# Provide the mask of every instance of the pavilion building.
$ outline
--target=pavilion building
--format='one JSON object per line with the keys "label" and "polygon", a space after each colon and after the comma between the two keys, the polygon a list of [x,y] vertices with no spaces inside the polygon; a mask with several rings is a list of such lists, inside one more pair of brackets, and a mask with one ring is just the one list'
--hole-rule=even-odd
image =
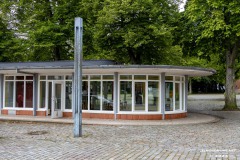
{"label": "pavilion building", "polygon": [[[160,65],[127,65],[117,64],[116,62],[107,60],[90,60],[88,61],[83,61],[82,72],[82,108],[83,118],[123,119],[134,120],[154,120],[182,118],[187,116],[188,77],[207,76],[214,74],[216,70],[195,67]],[[30,62],[8,63],[0,63],[0,113],[6,115],[22,115],[45,116],[51,116],[52,118],[65,117],[72,117],[72,90],[74,71],[74,61],[55,61],[53,62]]]}

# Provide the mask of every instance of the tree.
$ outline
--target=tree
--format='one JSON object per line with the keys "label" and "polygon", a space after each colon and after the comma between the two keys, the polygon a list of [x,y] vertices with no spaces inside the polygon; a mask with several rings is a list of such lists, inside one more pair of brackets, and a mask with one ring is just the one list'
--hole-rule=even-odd
{"label": "tree", "polygon": [[4,16],[11,26],[12,30],[19,35],[23,35],[23,38],[18,37],[21,42],[25,41],[24,46],[22,46],[23,51],[22,54],[27,53],[28,60],[54,60],[73,59],[73,34],[74,18],[78,15],[77,8],[79,2],[76,0],[40,0],[36,1],[26,0],[16,0],[10,1],[2,0],[1,9]]}
{"label": "tree", "polygon": [[26,0],[1,0],[0,6],[1,14],[8,23],[9,29],[17,35],[17,39],[19,44],[18,55],[22,56],[21,60],[32,60],[36,61],[73,59],[73,32],[74,18],[78,16],[82,17],[84,21],[83,55],[85,59],[112,59],[123,63],[144,64],[157,64],[161,63],[168,64],[179,64],[182,54],[181,49],[178,44],[173,44],[173,40],[175,28],[175,23],[178,19],[178,7],[177,0],[139,0],[135,1],[131,0],[119,0],[115,1],[105,0],[40,0],[36,1]]}
{"label": "tree", "polygon": [[236,66],[236,62],[239,57],[240,37],[240,27],[239,23],[240,19],[240,13],[239,9],[240,5],[240,1],[236,0],[207,0],[209,1],[201,0],[189,0],[186,8],[185,15],[188,20],[188,23],[192,24],[190,28],[188,28],[191,32],[189,30],[189,43],[184,46],[186,50],[186,48],[192,49],[189,52],[199,56],[208,58],[212,55],[219,57],[219,62],[225,62],[225,69],[226,73],[225,84],[225,105],[224,109],[237,109],[235,87],[234,83],[235,77]]}
{"label": "tree", "polygon": [[17,46],[16,48],[17,41],[15,37],[13,32],[10,32],[12,31],[8,29],[7,24],[0,16],[0,61],[3,62],[9,61],[13,61],[18,57],[20,59],[22,58],[18,56],[17,55]]}
{"label": "tree", "polygon": [[181,57],[181,50],[179,46],[172,46],[173,40],[174,23],[178,17],[178,6],[175,1],[167,0],[147,0],[143,1],[139,0],[134,1],[132,0],[119,0],[115,1],[109,0],[103,0],[100,4],[102,8],[97,13],[96,24],[93,29],[93,41],[95,49],[100,52],[121,62],[136,64],[157,64],[172,61],[173,57]]}

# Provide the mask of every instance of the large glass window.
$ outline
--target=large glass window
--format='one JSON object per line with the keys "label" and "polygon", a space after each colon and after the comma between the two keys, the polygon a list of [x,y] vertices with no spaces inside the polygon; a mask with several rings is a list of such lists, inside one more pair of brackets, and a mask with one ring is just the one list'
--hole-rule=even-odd
{"label": "large glass window", "polygon": [[175,83],[175,110],[180,110],[180,83]]}
{"label": "large glass window", "polygon": [[[82,109],[85,110],[100,110],[113,111],[113,92],[114,84],[113,80],[114,76],[112,75],[83,75],[82,78]],[[61,82],[64,82],[65,89],[64,90],[64,96],[65,98],[63,102],[65,103],[65,109],[68,110],[72,109],[72,100],[73,96],[72,89],[72,76],[67,75],[63,76],[52,75],[50,76],[40,76],[39,106],[42,108],[47,107],[45,108],[51,109],[52,87],[52,83],[57,80],[59,83],[61,78]],[[48,106],[44,106],[45,102],[45,101],[49,101],[45,104]]]}
{"label": "large glass window", "polygon": [[102,101],[102,110],[108,110],[112,111],[113,109],[113,90],[114,86],[113,85],[113,81],[103,81],[103,88],[102,92],[103,96]]}
{"label": "large glass window", "polygon": [[100,110],[101,98],[101,85],[100,81],[91,81],[90,84],[90,110]]}
{"label": "large glass window", "polygon": [[182,77],[182,103],[181,110],[185,110],[185,79],[186,78]]}
{"label": "large glass window", "polygon": [[5,94],[4,92],[5,98],[5,107],[9,107],[28,108],[32,108],[33,106],[33,76],[6,76],[5,79]]}
{"label": "large glass window", "polygon": [[[109,111],[113,111],[113,94],[114,96],[113,87],[114,89],[113,75],[90,75],[88,80],[88,76],[84,75],[83,77],[83,81],[82,88],[83,89],[82,104],[83,110],[98,110]],[[90,86],[87,85],[89,84]],[[90,91],[90,95],[89,93]]]}
{"label": "large glass window", "polygon": [[40,97],[39,108],[45,108],[45,107],[46,102],[45,104],[46,97],[46,82],[44,81],[40,81]]}
{"label": "large glass window", "polygon": [[70,81],[66,81],[65,86],[65,109],[72,109],[72,82]]}
{"label": "large glass window", "polygon": [[13,99],[14,95],[13,97],[14,91],[14,82],[12,81],[8,81],[10,82],[5,82],[5,107],[14,107],[13,104]]}
{"label": "large glass window", "polygon": [[154,112],[159,111],[160,107],[160,76],[158,75],[120,75],[120,101],[119,105],[120,111],[139,111]]}
{"label": "large glass window", "polygon": [[145,109],[145,94],[146,96],[145,91],[145,82],[135,82],[135,110],[142,111],[146,110]]}
{"label": "large glass window", "polygon": [[173,111],[173,82],[165,82],[165,110],[168,111]]}
{"label": "large glass window", "polygon": [[131,111],[132,109],[132,82],[130,81],[121,81],[120,84],[120,111]]}
{"label": "large glass window", "polygon": [[82,98],[82,109],[84,110],[88,110],[88,81],[83,81],[82,84],[82,91],[83,89]]}
{"label": "large glass window", "polygon": [[23,107],[24,99],[24,82],[22,81],[17,81],[16,84],[16,97],[15,95],[16,99],[15,101],[16,103],[16,107]]}
{"label": "large glass window", "polygon": [[159,82],[156,82],[152,81],[154,82],[149,81],[148,84],[148,111],[158,111],[159,109],[158,105],[159,107]]}
{"label": "large glass window", "polygon": [[52,114],[50,113],[52,106],[52,82],[48,82],[48,110],[49,110],[48,114]]}
{"label": "large glass window", "polygon": [[165,88],[165,98],[166,96],[165,103],[165,110],[168,111],[179,111],[184,110],[184,89],[185,91],[184,84],[184,77],[178,76],[167,76],[167,80]]}
{"label": "large glass window", "polygon": [[29,81],[29,83],[27,80],[26,85],[26,97],[25,101],[26,99],[25,103],[25,107],[30,108],[34,107],[33,106],[33,82]]}
{"label": "large glass window", "polygon": [[[72,76],[70,75],[63,76],[58,75],[54,75],[44,76],[41,75],[40,77],[39,94],[39,108],[44,108],[48,109],[48,114],[51,114],[52,99],[53,93],[52,91],[53,87],[53,83],[59,83],[63,84],[64,81],[64,83],[65,89],[61,92],[64,92],[63,97],[64,95],[64,99],[61,99],[61,103],[60,101],[57,103],[61,104],[65,103],[64,108],[64,109],[68,110],[72,109]],[[57,86],[56,84],[55,89],[58,89],[54,91],[58,91],[60,89],[58,85]],[[57,92],[56,94],[58,94]],[[56,88],[57,87],[59,88]]]}

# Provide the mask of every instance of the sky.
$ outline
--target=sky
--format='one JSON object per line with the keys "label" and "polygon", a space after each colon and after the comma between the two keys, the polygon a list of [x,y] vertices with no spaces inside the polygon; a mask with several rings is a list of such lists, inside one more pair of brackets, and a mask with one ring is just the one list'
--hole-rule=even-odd
{"label": "sky", "polygon": [[184,6],[187,0],[183,0],[183,3],[179,6],[180,10],[180,12],[184,11]]}

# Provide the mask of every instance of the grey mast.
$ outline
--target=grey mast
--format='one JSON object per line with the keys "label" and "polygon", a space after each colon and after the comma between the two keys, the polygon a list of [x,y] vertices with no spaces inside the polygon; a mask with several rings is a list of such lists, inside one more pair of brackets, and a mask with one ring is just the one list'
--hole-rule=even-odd
{"label": "grey mast", "polygon": [[73,96],[73,102],[72,100],[73,105],[74,123],[74,137],[81,137],[82,135],[82,42],[83,26],[83,22],[82,18],[78,17],[76,18],[75,19],[75,26],[74,30],[75,34],[74,55],[74,81],[72,94]]}

